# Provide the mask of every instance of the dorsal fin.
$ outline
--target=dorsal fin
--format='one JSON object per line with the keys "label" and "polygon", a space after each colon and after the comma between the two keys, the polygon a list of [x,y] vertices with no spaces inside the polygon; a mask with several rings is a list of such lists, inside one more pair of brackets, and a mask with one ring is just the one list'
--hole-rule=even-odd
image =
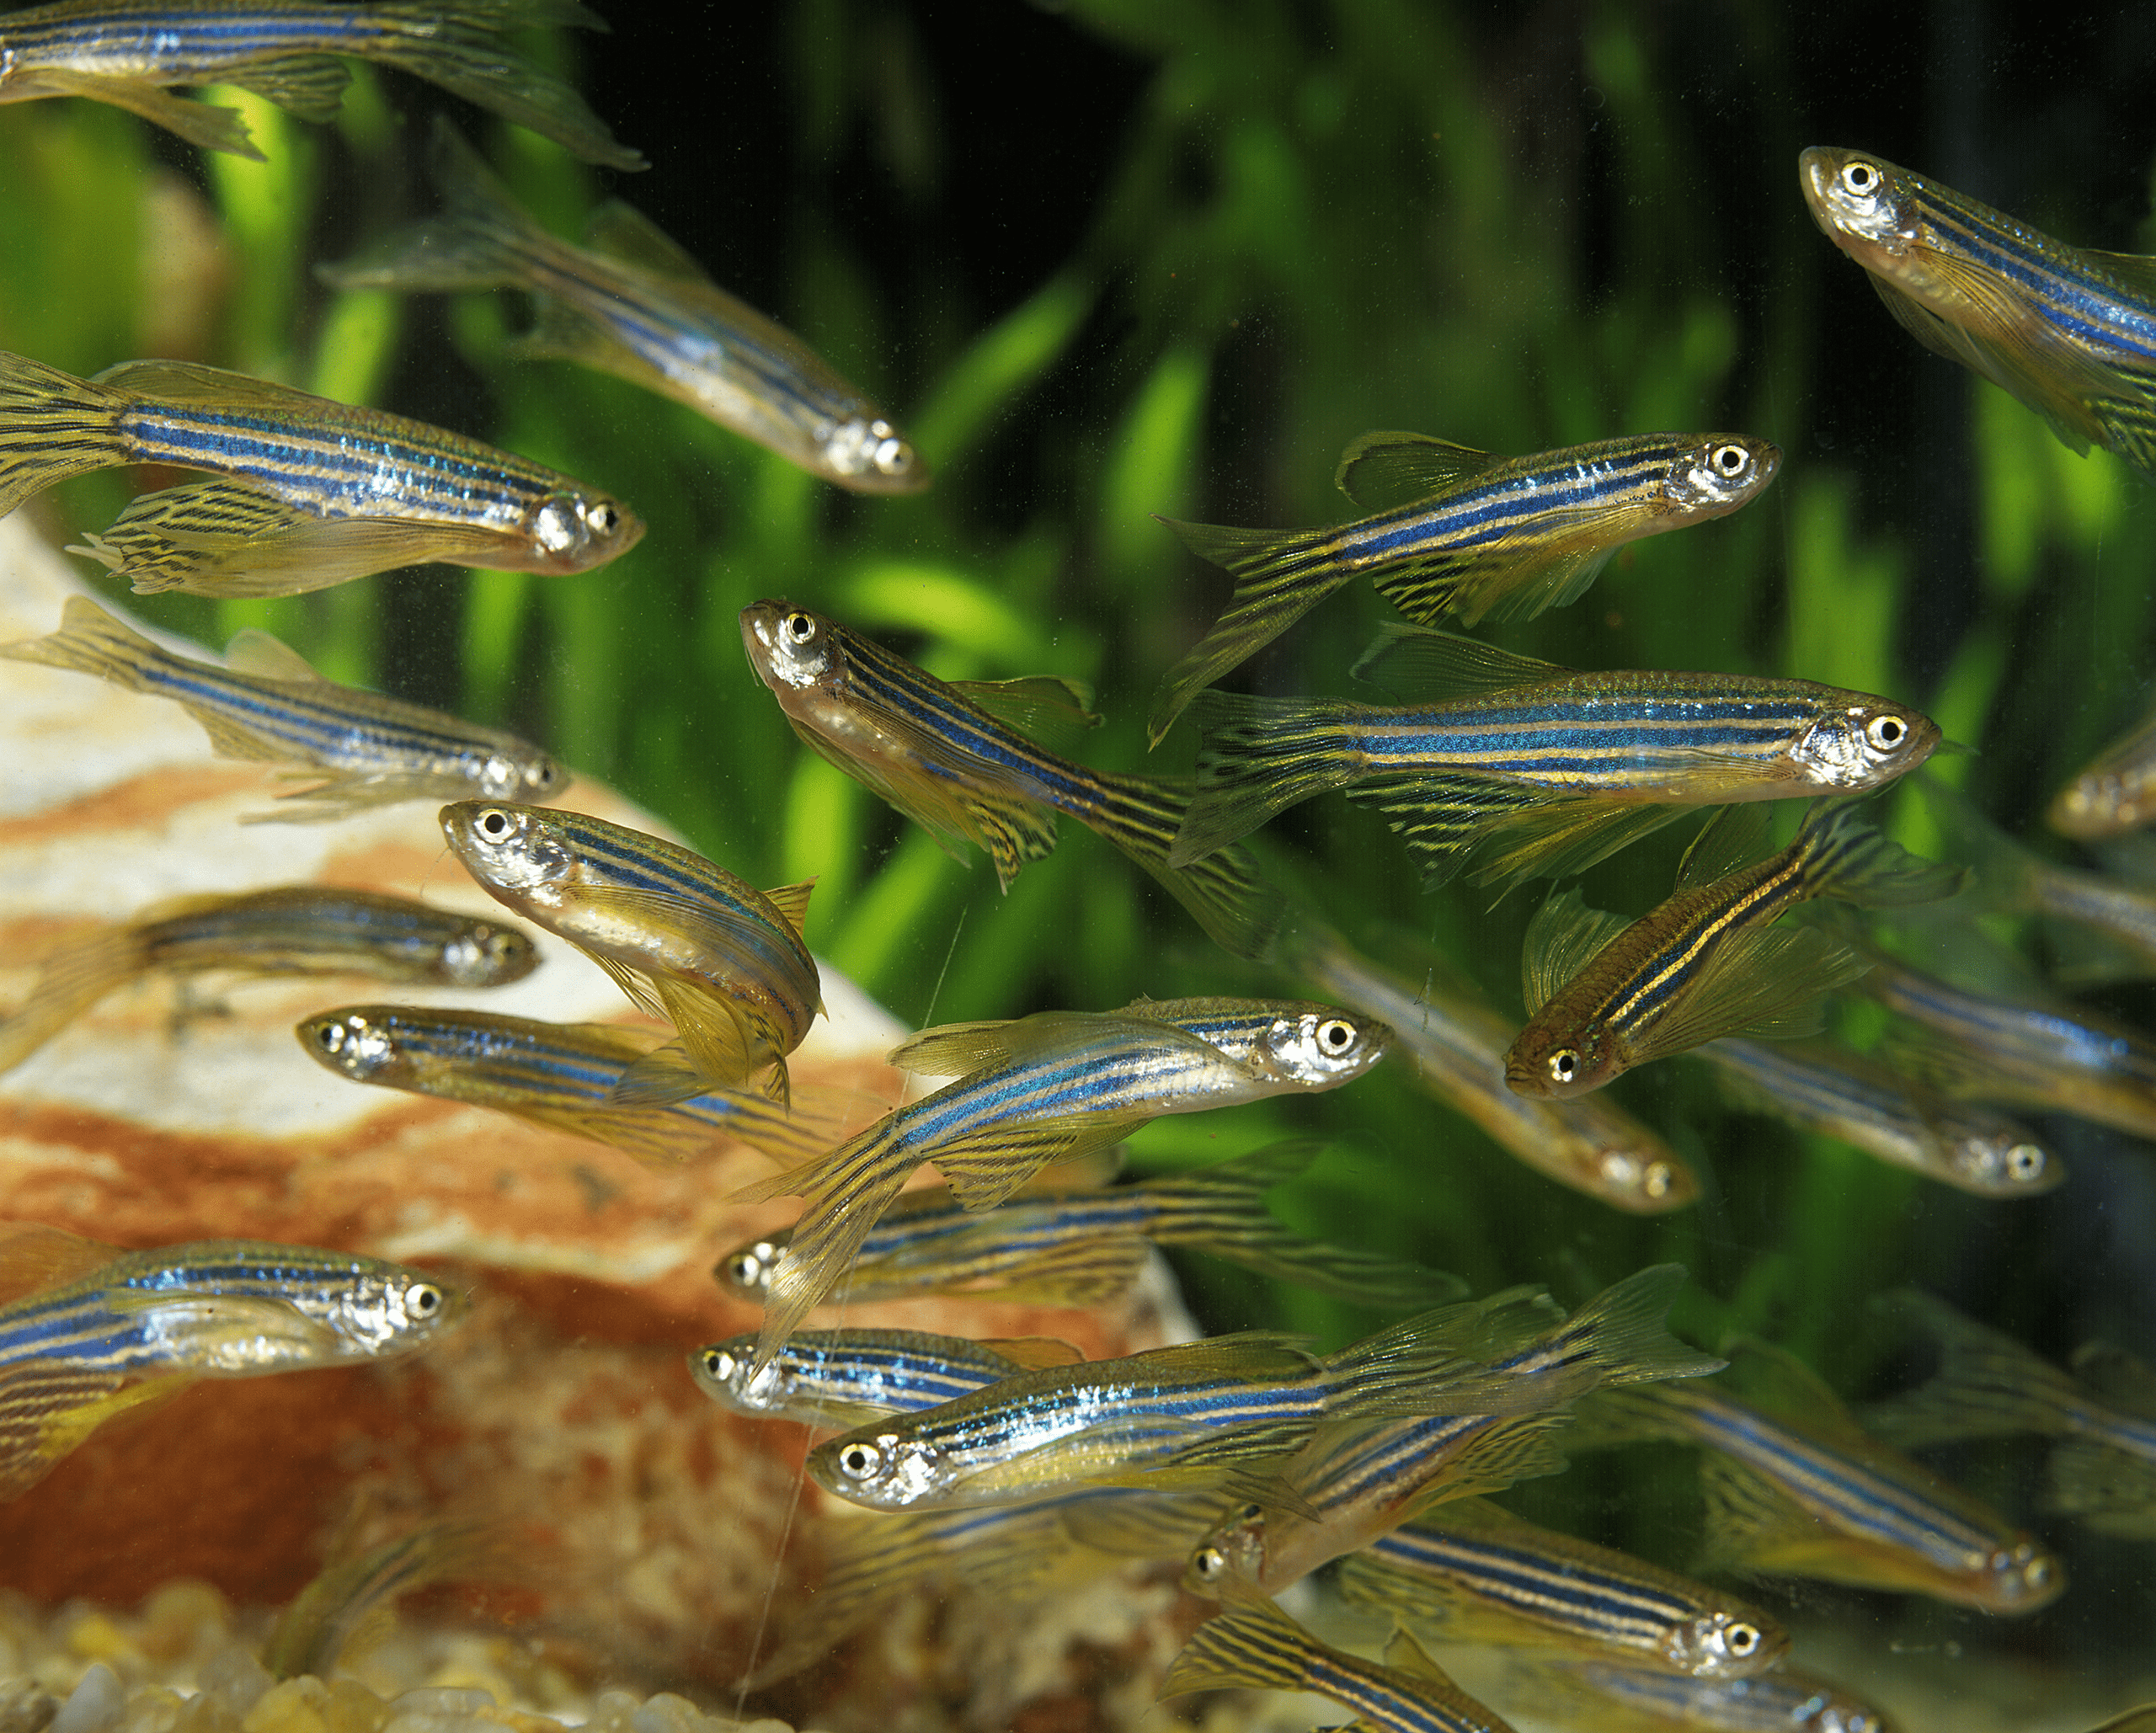
{"label": "dorsal fin", "polygon": [[120,1249],[40,1224],[14,1223],[0,1225],[0,1304],[74,1281],[104,1266],[123,1254]]}
{"label": "dorsal fin", "polygon": [[590,250],[665,277],[688,280],[709,285],[713,280],[704,266],[648,217],[620,200],[607,200],[593,211],[585,228],[584,243]]}
{"label": "dorsal fin", "polygon": [[1447,491],[1508,460],[1501,456],[1414,432],[1379,431],[1360,435],[1345,448],[1336,472],[1335,483],[1359,509],[1375,513],[1426,499]]}
{"label": "dorsal fin", "polygon": [[798,936],[805,937],[805,917],[811,894],[819,880],[812,879],[765,891],[764,896],[778,911]]}
{"label": "dorsal fin", "polygon": [[1035,676],[1003,681],[952,681],[953,689],[991,716],[1047,744],[1059,746],[1070,743],[1085,732],[1099,726],[1102,717],[1093,710],[1094,693],[1082,682],[1052,676]]}
{"label": "dorsal fin", "polygon": [[1721,1345],[1731,1361],[1731,1379],[1745,1400],[1774,1418],[1790,1420],[1819,1437],[1874,1442],[1851,1414],[1841,1398],[1811,1367],[1785,1348],[1755,1337],[1737,1335]]}
{"label": "dorsal fin", "polygon": [[1070,1344],[1054,1338],[1036,1336],[1018,1338],[982,1338],[980,1345],[1017,1365],[1031,1370],[1077,1364],[1085,1358],[1081,1350]]}
{"label": "dorsal fin", "polygon": [[1351,669],[1351,677],[1382,686],[1396,696],[1433,701],[1443,701],[1547,682],[1572,670],[1458,635],[1405,622],[1390,621],[1380,627],[1380,633]]}
{"label": "dorsal fin", "polygon": [[1630,924],[1620,915],[1588,908],[1576,886],[1560,895],[1551,895],[1529,921],[1523,946],[1523,999],[1530,1018],[1582,971],[1592,959]]}
{"label": "dorsal fin", "polygon": [[1699,830],[1680,861],[1676,887],[1680,891],[1710,883],[1727,875],[1760,856],[1769,825],[1771,802],[1738,803],[1721,808]]}
{"label": "dorsal fin", "polygon": [[261,629],[248,627],[237,632],[228,643],[224,652],[227,664],[232,670],[265,679],[296,683],[325,683],[325,679],[304,658],[281,641]]}
{"label": "dorsal fin", "polygon": [[2083,259],[2130,291],[2143,298],[2156,299],[2156,257],[2107,252],[2084,248],[2075,249]]}

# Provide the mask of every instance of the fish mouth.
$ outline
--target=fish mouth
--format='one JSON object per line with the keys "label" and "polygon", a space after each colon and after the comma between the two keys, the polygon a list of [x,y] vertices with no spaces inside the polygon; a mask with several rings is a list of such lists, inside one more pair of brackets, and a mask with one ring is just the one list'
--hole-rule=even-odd
{"label": "fish mouth", "polygon": [[764,600],[743,608],[739,617],[744,651],[754,669],[767,685],[776,683],[776,621],[786,609],[783,603]]}
{"label": "fish mouth", "polygon": [[1505,1069],[1505,1080],[1508,1087],[1513,1094],[1534,1098],[1545,1098],[1553,1093],[1540,1069],[1522,1059],[1508,1058]]}
{"label": "fish mouth", "polygon": [[1800,186],[1808,210],[1818,227],[1831,237],[1841,232],[1831,213],[1829,193],[1836,172],[1832,152],[1822,147],[1806,147],[1800,155]]}

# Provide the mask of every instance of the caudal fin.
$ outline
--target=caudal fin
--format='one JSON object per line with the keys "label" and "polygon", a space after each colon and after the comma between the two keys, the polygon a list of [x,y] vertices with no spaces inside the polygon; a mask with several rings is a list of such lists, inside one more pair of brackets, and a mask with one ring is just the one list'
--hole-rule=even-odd
{"label": "caudal fin", "polygon": [[0,352],[0,516],[10,513],[27,499],[61,480],[128,461],[119,431],[119,417],[129,400],[120,393],[24,355]]}
{"label": "caudal fin", "polygon": [[1182,904],[1214,940],[1236,956],[1261,961],[1269,955],[1284,911],[1283,895],[1261,874],[1254,857],[1241,845],[1232,845],[1181,867],[1171,864],[1171,855],[1193,804],[1188,791],[1163,779],[1097,773],[1102,797],[1091,810],[1073,813],[1148,872]]}
{"label": "caudal fin", "polygon": [[25,1002],[0,1026],[0,1072],[8,1071],[23,1062],[106,994],[141,971],[146,956],[139,935],[128,927],[114,925],[61,946],[45,959],[39,978]]}
{"label": "caudal fin", "polygon": [[1202,730],[1196,792],[1167,860],[1179,869],[1238,840],[1288,808],[1354,781],[1361,765],[1348,744],[1348,725],[1358,707],[1342,701],[1262,699],[1208,691],[1194,695],[1193,715]]}
{"label": "caudal fin", "polygon": [[366,57],[399,67],[557,141],[583,159],[616,169],[637,171],[649,166],[640,153],[620,144],[570,85],[508,50],[502,38],[506,31],[569,24],[603,29],[602,20],[571,0],[430,0],[424,5],[394,10],[413,15],[418,26],[408,37],[392,30],[366,51]]}
{"label": "caudal fin", "polygon": [[1279,531],[1186,523],[1163,519],[1196,554],[1233,573],[1237,579],[1230,603],[1205,637],[1169,671],[1156,694],[1149,723],[1149,742],[1156,746],[1194,696],[1263,647],[1353,574],[1330,550],[1333,532],[1328,530]]}

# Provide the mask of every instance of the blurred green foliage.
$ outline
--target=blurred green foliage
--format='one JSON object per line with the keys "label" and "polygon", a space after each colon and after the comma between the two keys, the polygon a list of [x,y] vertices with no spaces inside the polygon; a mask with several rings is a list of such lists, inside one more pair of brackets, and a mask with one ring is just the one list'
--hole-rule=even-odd
{"label": "blurred green foliage", "polygon": [[[1150,691],[1228,594],[1150,515],[1286,525],[1348,515],[1330,481],[1340,447],[1369,429],[1407,427],[1510,453],[1662,427],[1743,429],[1784,445],[1783,477],[1754,509],[1626,552],[1578,605],[1500,634],[1515,648],[1570,664],[1787,673],[1905,697],[1977,753],[1938,765],[2011,829],[2142,706],[2156,546],[2148,486],[2103,452],[2077,459],[2016,403],[1925,357],[1907,375],[1967,406],[1969,564],[1935,570],[1928,453],[1812,440],[1820,408],[1861,417],[1876,355],[1908,342],[1867,296],[1861,333],[1821,328],[1822,285],[1855,269],[1814,232],[1793,186],[1797,136],[1775,108],[1794,51],[1769,11],[1721,20],[1758,84],[1757,157],[1727,173],[1653,13],[1596,5],[1573,11],[1583,107],[1495,62],[1460,8],[1381,0],[1241,5],[1070,0],[1066,23],[1143,67],[1143,91],[1065,260],[986,318],[953,273],[916,272],[899,317],[849,236],[831,166],[873,107],[892,183],[914,209],[937,209],[949,168],[934,80],[870,0],[794,6],[771,68],[801,192],[772,311],[899,416],[938,471],[933,490],[912,500],[847,499],[679,406],[562,363],[520,359],[515,298],[462,297],[440,312],[314,285],[328,162],[383,222],[417,137],[363,72],[332,135],[232,91],[270,161],[190,168],[128,115],[79,101],[0,108],[0,344],[87,373],[148,345],[451,421],[632,500],[651,530],[618,563],[579,579],[432,571],[267,604],[159,599],[143,611],[206,640],[264,624],[341,677],[394,685],[524,729],[644,803],[717,861],[764,883],[819,877],[808,930],[818,952],[910,1023],[1296,984],[1222,957],[1145,877],[1077,826],[1006,896],[798,744],[741,656],[735,614],[760,596],[790,596],[902,647],[947,679],[1053,673],[1094,683],[1109,721],[1081,750],[1103,768],[1186,769],[1187,725],[1149,760],[1140,724]],[[2046,1265],[2038,1216],[1962,1197],[1724,1106],[1702,1071],[1675,1063],[1625,1080],[1618,1091],[1704,1170],[1706,1201],[1667,1219],[1624,1218],[1520,1169],[1395,1068],[1342,1095],[1157,1123],[1134,1147],[1145,1168],[1205,1162],[1301,1130],[1340,1141],[1279,1205],[1302,1226],[1459,1270],[1479,1288],[1540,1278],[1570,1299],[1652,1260],[1681,1259],[1698,1280],[1679,1321],[1708,1341],[1739,1329],[1786,1342],[1846,1390],[1877,1375],[1888,1341],[1864,1304],[1880,1288]],[[1512,1007],[1528,896],[1488,909],[1465,888],[1420,897],[1402,850],[1369,816],[1329,798],[1277,824],[1267,842],[1352,937],[1407,923]],[[1346,670],[1387,610],[1356,584],[1234,677],[1257,690],[1347,691]],[[490,126],[483,144],[529,208],[567,235],[601,195],[592,172],[531,134]],[[1372,1320],[1200,1262],[1193,1292],[1214,1321],[1286,1323],[1337,1339]],[[1590,900],[1636,913],[1667,892],[1680,836],[1630,851],[1594,874]],[[428,320],[471,394],[430,406],[398,395],[401,349]],[[130,483],[107,475],[57,490],[40,509],[67,532],[108,520]],[[191,304],[147,291],[193,224],[207,236]],[[2089,1335],[2114,1304],[2053,1269]],[[2004,1290],[1994,1314],[2010,1328],[2046,1302]],[[1666,1482],[1637,1492],[1642,1512],[1672,1502]],[[1566,1477],[1598,1497],[1606,1470]]]}

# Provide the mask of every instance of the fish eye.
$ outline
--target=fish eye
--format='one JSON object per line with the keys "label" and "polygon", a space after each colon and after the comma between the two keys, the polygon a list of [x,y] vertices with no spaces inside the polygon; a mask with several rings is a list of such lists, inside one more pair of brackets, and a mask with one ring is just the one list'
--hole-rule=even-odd
{"label": "fish eye", "polygon": [[2046,1170],[2048,1158],[2041,1147],[2028,1143],[2019,1143],[2008,1149],[2004,1159],[2004,1169],[2009,1179],[2020,1183],[2031,1182],[2041,1177]]}
{"label": "fish eye", "polygon": [[1751,455],[1743,446],[1732,443],[1718,445],[1710,453],[1709,464],[1716,474],[1726,479],[1735,479],[1745,473],[1751,463]]}
{"label": "fish eye", "polygon": [[1845,164],[1839,175],[1840,185],[1853,197],[1867,200],[1876,194],[1883,182],[1883,176],[1876,165],[1858,159]]}
{"label": "fish eye", "polygon": [[558,765],[550,760],[541,760],[531,765],[526,774],[526,783],[534,792],[551,793],[561,786],[563,774]]}
{"label": "fish eye", "polygon": [[337,1022],[328,1022],[315,1026],[312,1037],[323,1052],[334,1055],[340,1052],[344,1044],[345,1031],[343,1024]]}
{"label": "fish eye", "polygon": [[1258,1520],[1263,1514],[1262,1506],[1257,1502],[1253,1501],[1244,1504],[1238,1512],[1237,1520],[1246,1522]]}
{"label": "fish eye", "polygon": [[841,1472],[849,1478],[857,1481],[872,1479],[878,1473],[882,1464],[881,1453],[873,1444],[855,1443],[847,1446],[839,1453],[837,1461]]}
{"label": "fish eye", "polygon": [[742,1248],[726,1259],[721,1267],[724,1281],[738,1288],[750,1289],[760,1285],[765,1275],[766,1250],[762,1245]]}
{"label": "fish eye", "polygon": [[1561,1085],[1570,1085],[1577,1076],[1581,1064],[1581,1055],[1577,1049],[1567,1048],[1556,1050],[1549,1056],[1546,1064],[1549,1074],[1554,1081]]}
{"label": "fish eye", "polygon": [[[2039,1557],[2028,1560],[2021,1568],[2021,1574],[2025,1586],[2031,1590],[2040,1591],[2048,1586],[2052,1577],[2052,1562],[2047,1558]],[[2016,1552],[2026,1552],[2028,1549],[2023,1548]]]}
{"label": "fish eye", "polygon": [[716,1382],[724,1383],[730,1380],[735,1369],[734,1357],[726,1350],[718,1347],[711,1347],[705,1350],[702,1357],[702,1364],[706,1375]]}
{"label": "fish eye", "polygon": [[477,814],[474,820],[474,829],[488,841],[499,842],[508,838],[513,831],[513,822],[510,813],[500,808],[488,808]]}
{"label": "fish eye", "polygon": [[787,615],[783,621],[782,629],[788,640],[797,645],[805,645],[814,641],[817,632],[817,623],[814,616],[803,611],[796,611]]}
{"label": "fish eye", "polygon": [[1223,1549],[1214,1546],[1203,1546],[1193,1554],[1192,1565],[1193,1572],[1201,1581],[1210,1581],[1224,1573],[1226,1567],[1226,1558]]}
{"label": "fish eye", "polygon": [[1356,1040],[1356,1031],[1353,1024],[1343,1019],[1327,1019],[1319,1025],[1315,1036],[1321,1050],[1331,1056],[1339,1056],[1349,1051]]}
{"label": "fish eye", "polygon": [[413,1316],[422,1319],[434,1315],[443,1306],[445,1296],[440,1288],[430,1283],[419,1282],[407,1289],[404,1298],[405,1309]]}
{"label": "fish eye", "polygon": [[1881,751],[1892,751],[1902,746],[1908,738],[1909,730],[1905,720],[1897,716],[1889,714],[1875,717],[1866,726],[1866,739],[1874,749]]}
{"label": "fish eye", "polygon": [[1641,1190],[1646,1197],[1658,1199],[1668,1195],[1674,1185],[1674,1172],[1669,1163],[1657,1160],[1646,1165],[1641,1176]]}
{"label": "fish eye", "polygon": [[1746,1658],[1754,1653],[1761,1642],[1761,1634],[1757,1627],[1743,1621],[1729,1625],[1726,1635],[1726,1646],[1731,1654],[1738,1658]]}
{"label": "fish eye", "polygon": [[602,501],[592,504],[587,515],[587,523],[593,531],[602,536],[611,536],[618,526],[619,515],[615,507],[610,503]]}

